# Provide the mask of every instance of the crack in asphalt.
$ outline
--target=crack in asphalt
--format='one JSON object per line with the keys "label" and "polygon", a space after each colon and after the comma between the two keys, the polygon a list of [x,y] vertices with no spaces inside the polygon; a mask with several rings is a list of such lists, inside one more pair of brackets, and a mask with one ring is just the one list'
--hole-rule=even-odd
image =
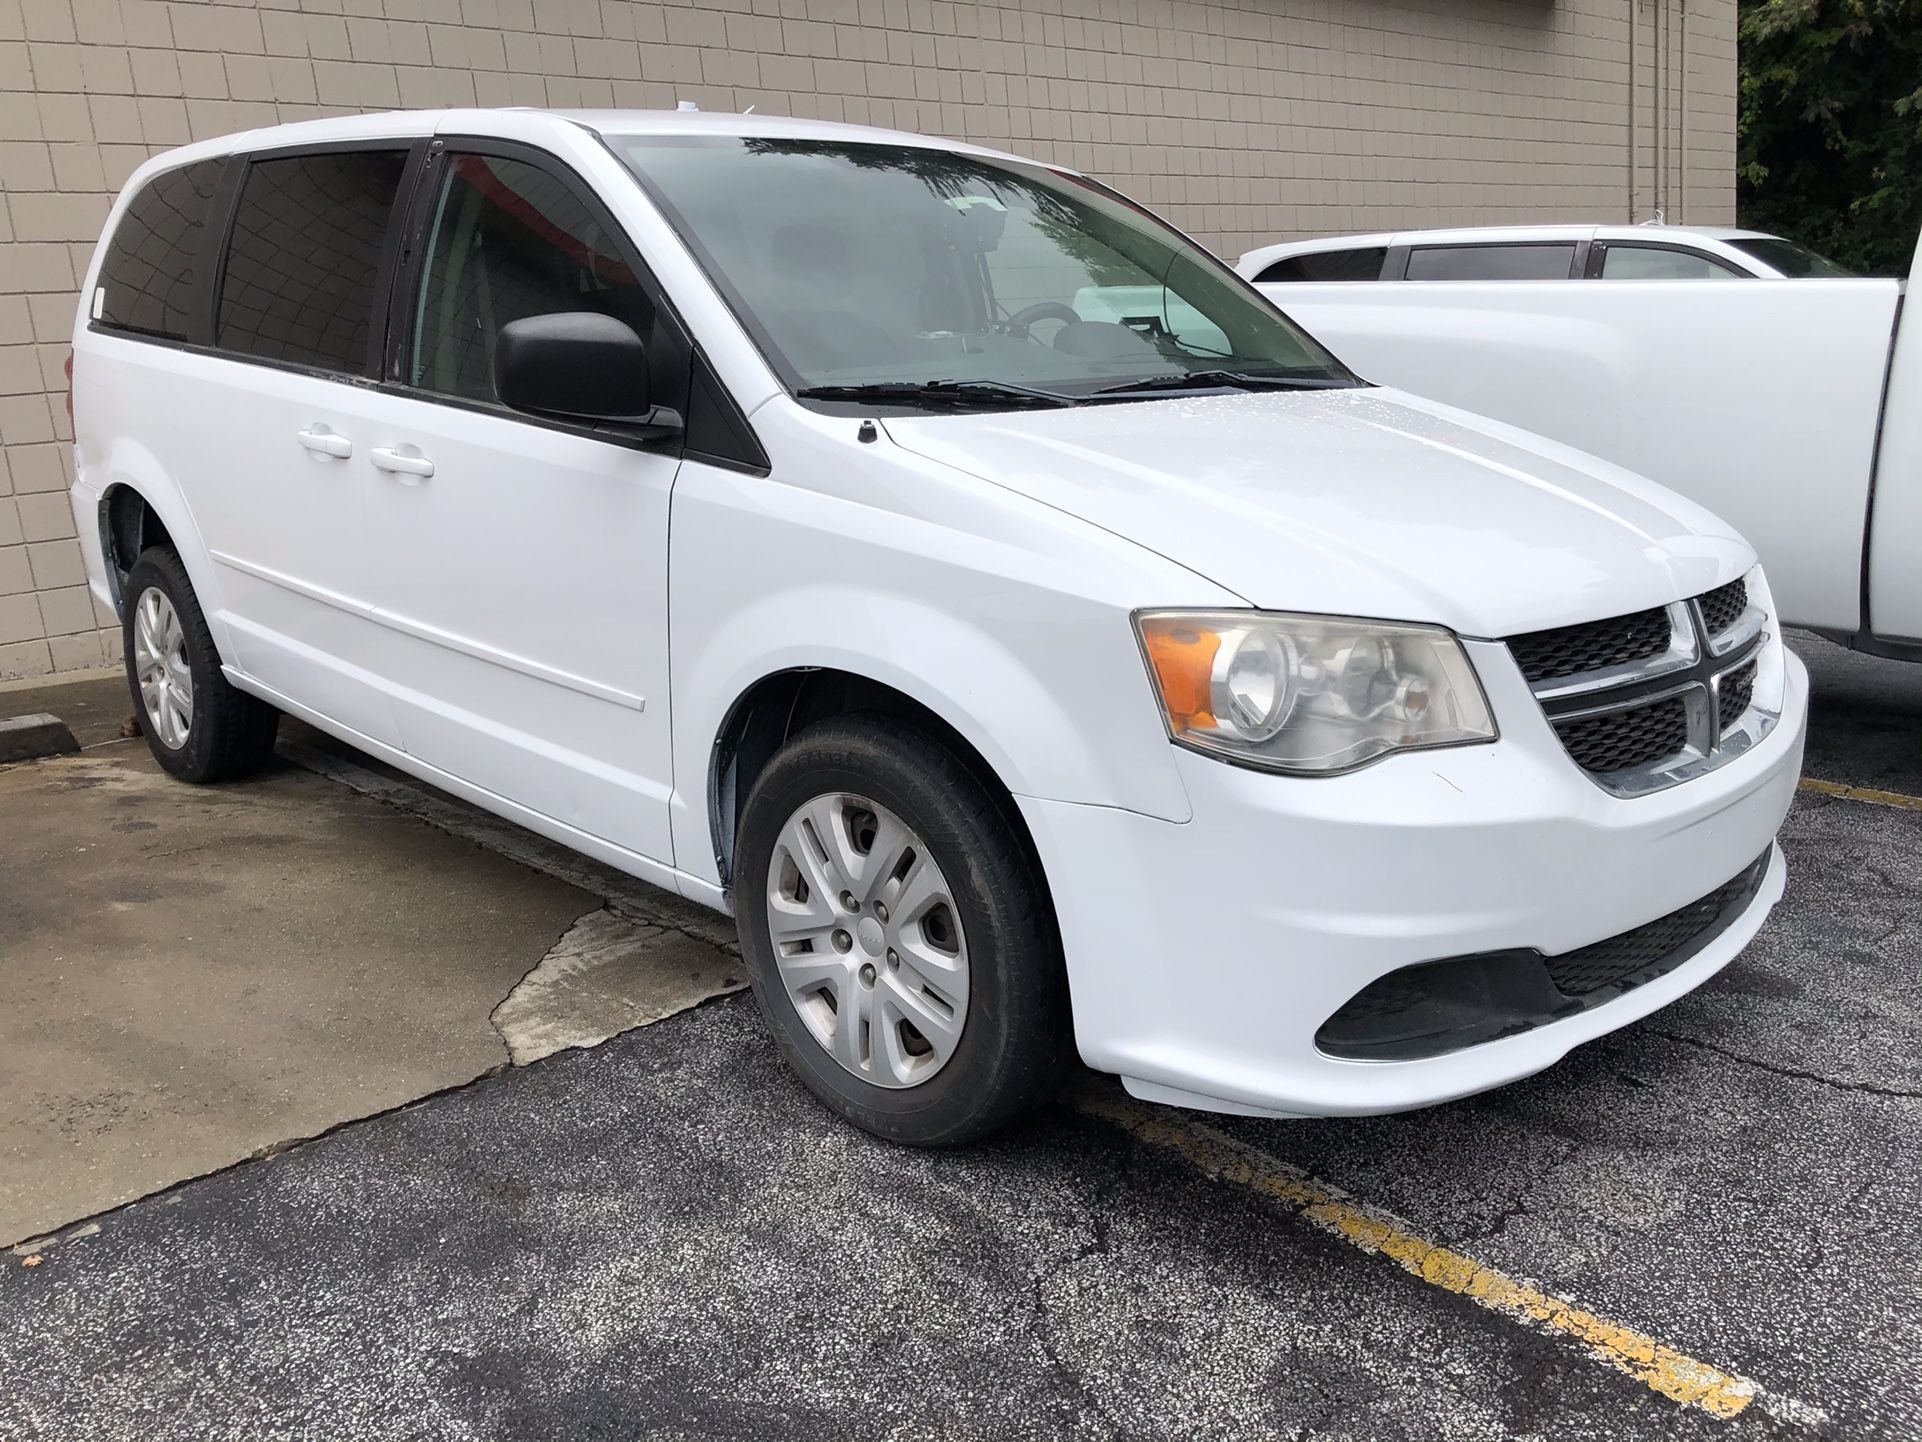
{"label": "crack in asphalt", "polygon": [[1573,1139],[1557,1135],[1557,1154],[1526,1177],[1494,1214],[1480,1223],[1465,1226],[1449,1240],[1449,1245],[1463,1248],[1480,1247],[1501,1237],[1510,1223],[1522,1216],[1532,1215],[1530,1201],[1537,1188],[1552,1179],[1554,1173],[1580,1151],[1580,1145]]}
{"label": "crack in asphalt", "polygon": [[1907,928],[1907,920],[1894,922],[1884,931],[1875,937],[1869,939],[1867,945],[1870,950],[1882,947]]}
{"label": "crack in asphalt", "polygon": [[1041,1267],[1030,1282],[1030,1326],[1048,1369],[1066,1384],[1109,1439],[1126,1435],[1120,1423],[1108,1410],[1100,1394],[1073,1363],[1060,1352],[1053,1338],[1050,1309],[1045,1294],[1050,1283],[1092,1257],[1112,1255],[1108,1208],[1125,1181],[1127,1168],[1124,1162],[1122,1175],[1098,1185],[1089,1214],[1089,1236],[1070,1254]]}
{"label": "crack in asphalt", "polygon": [[1695,1047],[1774,1075],[1808,1082],[1834,1089],[1896,1099],[1922,1100],[1922,1090],[1884,1087],[1870,1082],[1851,1081],[1766,1061],[1701,1038],[1645,1024],[1645,1031],[1673,1041]]}

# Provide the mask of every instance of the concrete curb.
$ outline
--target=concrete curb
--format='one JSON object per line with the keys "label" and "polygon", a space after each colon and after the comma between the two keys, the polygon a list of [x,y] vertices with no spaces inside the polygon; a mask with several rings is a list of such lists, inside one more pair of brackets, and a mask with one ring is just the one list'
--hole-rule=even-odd
{"label": "concrete curb", "polygon": [[15,717],[0,719],[0,764],[32,760],[59,755],[79,753],[80,748],[68,726],[57,717],[43,712]]}
{"label": "concrete curb", "polygon": [[40,690],[48,687],[80,683],[117,677],[124,678],[126,673],[123,665],[112,665],[33,675],[22,675],[0,680],[0,695],[26,690]]}

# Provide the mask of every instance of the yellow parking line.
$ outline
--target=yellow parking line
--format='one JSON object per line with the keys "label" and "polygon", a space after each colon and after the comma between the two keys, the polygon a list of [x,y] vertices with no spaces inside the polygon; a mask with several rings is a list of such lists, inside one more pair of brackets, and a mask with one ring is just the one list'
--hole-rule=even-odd
{"label": "yellow parking line", "polygon": [[1301,1171],[1176,1112],[1144,1106],[1102,1091],[1077,1098],[1079,1109],[1117,1125],[1143,1143],[1173,1151],[1209,1175],[1255,1191],[1286,1205],[1311,1223],[1363,1251],[1386,1256],[1422,1280],[1546,1333],[1579,1341],[1592,1356],[1668,1398],[1726,1420],[1738,1416],[1762,1393],[1750,1379],[1712,1367],[1629,1327],[1605,1319],[1458,1253],[1420,1238],[1393,1217],[1364,1206]]}
{"label": "yellow parking line", "polygon": [[1811,792],[1864,803],[1922,811],[1922,797],[1853,786],[1805,777],[1800,783],[1800,789]]}

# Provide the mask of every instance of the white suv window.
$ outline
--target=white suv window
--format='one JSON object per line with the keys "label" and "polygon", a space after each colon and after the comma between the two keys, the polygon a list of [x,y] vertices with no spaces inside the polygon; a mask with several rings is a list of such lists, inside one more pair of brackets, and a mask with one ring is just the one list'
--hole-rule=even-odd
{"label": "white suv window", "polygon": [[1410,255],[1406,275],[1409,281],[1439,281],[1542,280],[1570,278],[1576,248],[1573,242],[1434,246],[1415,248]]}
{"label": "white suv window", "polygon": [[1739,273],[1718,260],[1700,252],[1639,244],[1610,242],[1606,246],[1600,273],[1602,279],[1652,280],[1671,279],[1691,280],[1729,278],[1740,278]]}

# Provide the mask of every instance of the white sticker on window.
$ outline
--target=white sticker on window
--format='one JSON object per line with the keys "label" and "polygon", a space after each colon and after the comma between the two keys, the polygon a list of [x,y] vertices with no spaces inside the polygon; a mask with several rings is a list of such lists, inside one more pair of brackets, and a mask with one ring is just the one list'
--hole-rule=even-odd
{"label": "white sticker on window", "polygon": [[93,296],[91,310],[91,319],[98,321],[102,316],[104,311],[105,293],[105,286],[97,286]]}

